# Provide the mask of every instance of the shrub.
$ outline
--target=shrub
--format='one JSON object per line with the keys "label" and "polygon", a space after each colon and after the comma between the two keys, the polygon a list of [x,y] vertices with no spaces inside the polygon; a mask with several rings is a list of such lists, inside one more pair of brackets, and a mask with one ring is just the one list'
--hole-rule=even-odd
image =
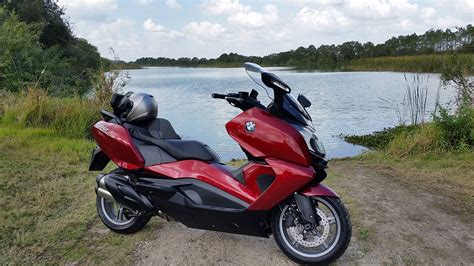
{"label": "shrub", "polygon": [[99,69],[100,57],[96,47],[89,44],[86,40],[77,38],[73,36],[68,22],[62,18],[62,10],[55,1],[36,1],[33,5],[31,0],[17,0],[13,1],[0,1],[0,88],[15,92],[25,90],[30,87],[41,88],[56,96],[63,96],[84,95],[91,90],[95,78]]}
{"label": "shrub", "polygon": [[420,154],[433,152],[462,151],[474,148],[474,108],[465,105],[458,108],[456,112],[450,113],[448,109],[438,106],[438,110],[434,117],[433,123],[427,123],[416,126],[399,126],[394,128],[390,128],[367,135],[358,136],[354,135],[346,136],[343,138],[350,143],[361,145],[378,150],[380,150],[390,156],[399,157],[416,154]]}
{"label": "shrub", "polygon": [[101,119],[99,111],[104,106],[89,99],[81,99],[78,97],[60,98],[48,96],[46,92],[42,90],[30,88],[27,92],[15,95],[9,98],[1,108],[0,115],[1,113],[0,122],[7,125],[25,128],[26,127],[33,127],[54,129],[58,135],[66,137],[76,137],[81,138],[90,136],[90,126],[95,122]]}
{"label": "shrub", "polygon": [[439,140],[441,136],[441,133],[435,125],[431,124],[424,124],[419,126],[414,130],[404,130],[397,133],[393,138],[386,146],[384,152],[388,155],[397,157],[401,157],[409,155],[426,153],[431,152],[435,152],[440,150]]}
{"label": "shrub", "polygon": [[434,123],[438,130],[441,132],[440,143],[443,148],[449,150],[461,150],[474,147],[474,108],[467,105],[461,105],[454,113],[450,114],[448,108],[439,107],[437,112],[434,116]]}
{"label": "shrub", "polygon": [[396,127],[390,128],[385,128],[384,130],[375,132],[371,134],[363,135],[348,135],[343,137],[347,142],[368,147],[368,148],[380,150],[381,149],[385,149],[390,142],[397,136],[403,133],[409,133],[415,131],[418,127],[411,125],[409,126],[401,125]]}

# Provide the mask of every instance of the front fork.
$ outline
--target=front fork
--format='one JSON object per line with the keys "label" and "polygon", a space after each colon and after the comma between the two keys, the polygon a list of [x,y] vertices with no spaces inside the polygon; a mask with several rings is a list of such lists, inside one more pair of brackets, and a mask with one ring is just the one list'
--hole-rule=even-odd
{"label": "front fork", "polygon": [[321,221],[321,218],[317,215],[315,207],[310,197],[299,194],[295,192],[294,194],[294,198],[297,206],[301,214],[301,218],[305,221],[311,224],[308,226],[318,226],[320,221]]}

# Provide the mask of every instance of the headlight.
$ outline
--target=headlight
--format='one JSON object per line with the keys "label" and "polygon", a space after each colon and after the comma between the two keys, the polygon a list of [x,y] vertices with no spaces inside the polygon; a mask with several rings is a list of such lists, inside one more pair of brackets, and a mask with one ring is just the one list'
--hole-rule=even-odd
{"label": "headlight", "polygon": [[308,147],[312,152],[316,153],[322,157],[324,158],[325,156],[325,148],[321,140],[317,137],[312,129],[308,127],[303,127],[295,125],[294,126],[299,132],[303,137]]}

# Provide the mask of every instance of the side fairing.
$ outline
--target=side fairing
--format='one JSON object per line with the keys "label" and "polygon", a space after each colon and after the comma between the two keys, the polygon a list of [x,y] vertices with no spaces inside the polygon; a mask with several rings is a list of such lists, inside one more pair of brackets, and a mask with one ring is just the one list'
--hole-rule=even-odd
{"label": "side fairing", "polygon": [[[194,160],[187,160],[149,166],[145,167],[146,173],[167,177],[167,180],[192,179],[197,179],[229,194],[249,204],[248,210],[259,211],[265,211],[270,210],[281,201],[300,189],[310,182],[314,177],[314,170],[312,166],[304,166],[281,160],[268,158],[266,160],[267,164],[255,163],[251,162],[243,167],[244,184],[233,176],[233,174],[218,164]],[[266,181],[264,185],[260,182],[262,178]],[[269,180],[264,176],[271,177]]]}
{"label": "side fairing", "polygon": [[[254,157],[264,158],[268,157],[281,159],[302,165],[310,165],[310,155],[303,137],[288,123],[274,116],[267,111],[257,108],[252,108],[240,114],[225,125],[229,135]],[[255,126],[249,131],[246,126],[248,123]]]}
{"label": "side fairing", "polygon": [[138,150],[133,145],[132,139],[126,129],[121,126],[103,121],[100,121],[92,126],[92,134],[98,145],[107,156],[109,158],[120,167],[129,170],[139,169],[144,167],[144,160]]}
{"label": "side fairing", "polygon": [[271,158],[266,159],[266,161],[275,174],[275,179],[273,183],[249,206],[249,210],[269,210],[296,191],[310,182],[314,177],[314,170],[312,166],[302,166],[287,161]]}

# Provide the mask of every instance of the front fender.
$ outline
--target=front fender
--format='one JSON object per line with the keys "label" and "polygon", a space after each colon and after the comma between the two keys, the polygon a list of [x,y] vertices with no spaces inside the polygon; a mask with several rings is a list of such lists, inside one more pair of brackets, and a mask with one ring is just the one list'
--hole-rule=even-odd
{"label": "front fender", "polygon": [[325,184],[317,183],[319,184],[310,183],[302,189],[300,191],[301,194],[306,196],[309,197],[320,196],[335,197],[339,198],[340,196],[330,188],[329,187],[324,185]]}

